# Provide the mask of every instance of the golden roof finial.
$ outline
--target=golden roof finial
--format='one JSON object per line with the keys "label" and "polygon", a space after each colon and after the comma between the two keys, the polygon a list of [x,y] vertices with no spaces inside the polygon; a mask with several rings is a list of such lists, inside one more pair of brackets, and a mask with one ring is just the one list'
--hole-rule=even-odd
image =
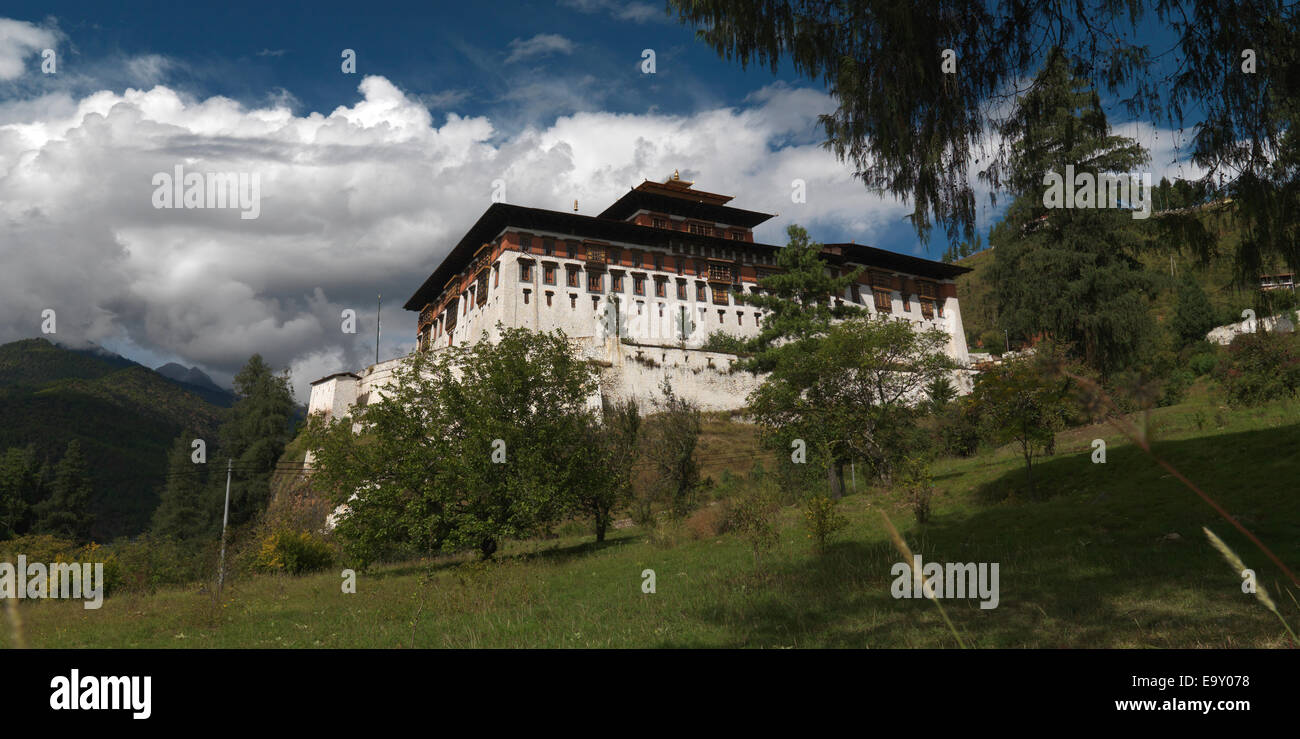
{"label": "golden roof finial", "polygon": [[574,212],[578,212],[579,208],[577,199],[575,199],[574,202],[573,208]]}
{"label": "golden roof finial", "polygon": [[679,173],[677,169],[675,169],[672,175],[672,181],[678,181],[679,179]]}

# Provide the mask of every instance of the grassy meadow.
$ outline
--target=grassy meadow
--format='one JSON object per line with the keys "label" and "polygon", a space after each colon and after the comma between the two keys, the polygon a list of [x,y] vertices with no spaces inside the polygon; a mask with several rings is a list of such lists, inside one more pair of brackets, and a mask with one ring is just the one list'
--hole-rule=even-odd
{"label": "grassy meadow", "polygon": [[[758,566],[742,538],[701,525],[709,509],[680,526],[662,525],[655,534],[635,527],[618,529],[600,546],[587,533],[509,544],[492,564],[455,556],[383,565],[357,575],[357,593],[343,594],[338,570],[306,576],[236,576],[217,601],[208,585],[113,595],[95,612],[76,601],[20,602],[21,638],[33,647],[255,647],[259,648],[664,647],[956,647],[932,602],[891,598],[891,566],[900,559],[881,523],[883,510],[925,561],[1000,563],[1000,604],[982,611],[977,599],[945,601],[944,606],[967,645],[978,647],[1082,648],[1293,647],[1276,617],[1240,588],[1240,578],[1208,543],[1200,527],[1209,526],[1253,568],[1293,627],[1300,626],[1300,606],[1280,571],[1214,511],[1110,426],[1088,426],[1059,434],[1055,455],[1035,462],[1038,497],[1025,494],[1023,460],[1010,448],[937,463],[932,520],[919,526],[905,503],[890,490],[860,487],[839,504],[849,523],[823,555],[814,555],[799,506],[782,509],[780,543]],[[1300,405],[1290,400],[1244,411],[1220,408],[1198,386],[1185,403],[1153,411],[1146,422],[1157,452],[1234,514],[1294,569],[1300,561],[1300,507],[1294,451],[1300,443]],[[716,417],[705,427],[704,450],[722,460],[706,473],[748,470],[756,453],[752,427]],[[0,646],[15,644],[14,624],[0,616]],[[1107,441],[1107,463],[1090,462],[1094,438]],[[655,571],[656,593],[641,592],[644,569]]]}

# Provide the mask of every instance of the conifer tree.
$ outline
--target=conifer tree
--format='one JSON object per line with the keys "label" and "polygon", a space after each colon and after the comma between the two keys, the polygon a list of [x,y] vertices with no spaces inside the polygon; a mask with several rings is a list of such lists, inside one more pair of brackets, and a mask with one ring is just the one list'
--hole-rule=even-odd
{"label": "conifer tree", "polygon": [[92,488],[87,463],[78,441],[74,439],[69,442],[63,455],[55,466],[50,488],[50,495],[37,506],[36,531],[78,541],[89,540],[93,516],[89,511]]}
{"label": "conifer tree", "polygon": [[220,429],[221,453],[233,460],[238,471],[231,484],[230,523],[235,525],[249,521],[265,509],[269,501],[272,472],[291,437],[291,425],[294,403],[287,374],[276,375],[259,354],[254,354],[233,380],[237,398],[229,419]]}
{"label": "conifer tree", "polygon": [[1026,341],[1041,336],[1069,346],[1074,353],[1104,376],[1131,365],[1148,347],[1155,329],[1147,298],[1156,283],[1135,256],[1139,241],[1132,212],[1122,207],[1052,207],[1047,175],[1090,174],[1097,182],[1102,174],[1126,174],[1147,161],[1146,152],[1132,140],[1112,134],[1096,92],[1070,70],[1064,55],[1054,52],[1001,131],[1009,154],[1005,165],[995,164],[983,175],[991,180],[1007,183],[1017,196],[1004,220],[994,230],[990,241],[996,247],[992,275],[997,291],[1000,322],[1014,336]]}
{"label": "conifer tree", "polygon": [[205,491],[206,465],[193,462],[191,443],[196,434],[188,430],[175,440],[169,454],[167,480],[161,493],[159,505],[154,514],[151,530],[156,536],[180,539],[194,538],[206,532],[216,512],[207,508],[213,497]]}

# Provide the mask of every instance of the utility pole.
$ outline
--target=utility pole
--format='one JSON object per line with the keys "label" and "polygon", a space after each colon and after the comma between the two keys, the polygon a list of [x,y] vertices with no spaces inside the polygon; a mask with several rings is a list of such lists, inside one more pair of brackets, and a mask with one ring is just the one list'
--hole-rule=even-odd
{"label": "utility pole", "polygon": [[218,578],[218,599],[220,597],[224,581],[224,561],[226,546],[226,532],[228,520],[231,481],[233,460],[228,459],[228,466],[223,519],[220,559]]}
{"label": "utility pole", "polygon": [[379,364],[379,350],[381,331],[382,294],[378,294],[378,298],[376,338],[375,364]]}

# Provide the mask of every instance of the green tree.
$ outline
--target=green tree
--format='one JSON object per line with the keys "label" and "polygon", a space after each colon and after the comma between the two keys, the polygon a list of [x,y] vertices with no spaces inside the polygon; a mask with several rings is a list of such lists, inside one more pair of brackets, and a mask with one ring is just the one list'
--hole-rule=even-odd
{"label": "green tree", "polygon": [[498,326],[500,338],[416,354],[394,371],[394,379],[377,402],[355,406],[350,417],[328,420],[318,416],[309,419],[305,438],[313,456],[313,485],[350,509],[336,527],[350,555],[363,563],[405,547],[425,551],[477,549],[484,558],[492,557],[502,540],[532,535],[579,509],[577,491],[589,491],[595,477],[615,486],[620,480],[609,468],[593,463],[588,431],[595,422],[588,403],[598,387],[594,369],[578,355],[563,332],[545,333]]}
{"label": "green tree", "polygon": [[69,442],[63,455],[55,467],[49,496],[37,506],[36,531],[76,541],[88,541],[94,517],[89,511],[92,487],[87,464],[78,441],[74,439]]}
{"label": "green tree", "polygon": [[1048,452],[1054,445],[1055,432],[1063,427],[1068,404],[1069,383],[1046,372],[1042,363],[1023,359],[1007,362],[979,374],[973,393],[973,401],[998,444],[1016,443],[1026,464],[1026,484],[1030,497],[1035,493],[1032,472],[1033,458]]}
{"label": "green tree", "polygon": [[206,465],[193,462],[191,442],[198,435],[191,431],[186,431],[175,440],[169,454],[167,479],[160,496],[160,503],[154,513],[151,529],[156,536],[180,539],[191,539],[206,533],[214,517],[214,511],[204,508],[212,499],[206,488]]}
{"label": "green tree", "polygon": [[1205,292],[1197,281],[1189,276],[1185,276],[1179,285],[1176,299],[1175,310],[1170,327],[1179,347],[1185,346],[1205,339],[1207,333],[1216,326],[1216,313]]}
{"label": "green tree", "polygon": [[[831,3],[794,0],[669,0],[669,8],[720,56],[743,65],[790,66],[801,75],[825,83],[836,106],[821,116],[827,147],[851,164],[866,187],[911,201],[913,227],[924,237],[934,221],[953,235],[973,232],[977,208],[968,173],[991,156],[984,142],[1002,117],[1009,94],[1042,63],[1045,49],[1053,49],[1094,86],[1120,96],[1129,114],[1147,116],[1152,123],[1196,124],[1194,160],[1216,174],[1243,172],[1229,188],[1251,226],[1236,257],[1243,275],[1254,276],[1265,251],[1286,254],[1296,268],[1300,214],[1300,142],[1297,138],[1300,104],[1300,6],[1269,0],[1194,0],[1190,2],[1086,0],[1072,3],[991,2],[964,0],[899,3],[894,0],[847,0]],[[1152,55],[1146,41],[1166,33],[1177,39],[1170,49]]]}
{"label": "green tree", "polygon": [[645,443],[646,457],[656,473],[659,497],[667,500],[672,515],[679,520],[694,508],[698,491],[702,485],[697,449],[702,426],[700,411],[692,402],[675,394],[666,378],[660,387],[662,398],[655,400],[653,412],[645,422]]}
{"label": "green tree", "polygon": [[787,227],[788,244],[776,254],[777,272],[760,280],[761,293],[744,297],[745,302],[762,310],[763,316],[758,334],[749,341],[747,348],[754,356],[738,364],[738,368],[756,372],[771,371],[781,360],[783,356],[811,350],[828,331],[833,322],[861,312],[860,308],[842,299],[859,274],[834,275],[821,256],[822,244],[811,242],[805,229],[793,224]]}
{"label": "green tree", "polygon": [[291,422],[295,404],[293,398],[288,374],[275,375],[259,354],[254,354],[234,378],[234,388],[237,399],[228,419],[220,428],[221,453],[231,459],[239,470],[231,482],[230,523],[236,525],[252,520],[266,508],[270,495],[270,480],[275,466],[292,436]]}
{"label": "green tree", "polygon": [[888,478],[901,451],[922,443],[916,422],[927,388],[954,368],[945,351],[949,337],[942,330],[914,331],[910,324],[883,317],[858,316],[834,324],[807,352],[781,352],[769,377],[749,396],[749,406],[767,444],[788,453],[802,441],[813,460],[826,463],[833,498],[842,495],[844,466],[852,460],[863,460],[879,477]]}
{"label": "green tree", "polygon": [[38,463],[34,446],[22,447],[10,447],[0,458],[0,541],[28,533],[34,521],[36,507],[48,492],[43,467]]}
{"label": "green tree", "polygon": [[1132,364],[1150,348],[1155,328],[1148,297],[1156,283],[1134,255],[1141,244],[1131,213],[1122,207],[1051,207],[1047,174],[1102,177],[1108,173],[1125,173],[1148,160],[1145,151],[1131,140],[1111,134],[1097,94],[1069,69],[1063,54],[1055,52],[1037,77],[1033,88],[1018,101],[1012,116],[999,128],[1010,152],[1005,163],[994,164],[985,174],[991,181],[1007,183],[1017,196],[1004,220],[994,229],[990,242],[996,246],[992,276],[996,287],[999,323],[1012,334],[1028,341],[1041,336],[1070,347],[1104,377]]}
{"label": "green tree", "polygon": [[638,405],[635,400],[603,401],[601,424],[587,424],[587,437],[583,445],[590,453],[589,459],[595,466],[579,480],[580,485],[576,490],[578,506],[593,518],[597,543],[604,541],[615,510],[630,498],[632,486],[632,474],[638,462],[640,433],[642,422]]}

